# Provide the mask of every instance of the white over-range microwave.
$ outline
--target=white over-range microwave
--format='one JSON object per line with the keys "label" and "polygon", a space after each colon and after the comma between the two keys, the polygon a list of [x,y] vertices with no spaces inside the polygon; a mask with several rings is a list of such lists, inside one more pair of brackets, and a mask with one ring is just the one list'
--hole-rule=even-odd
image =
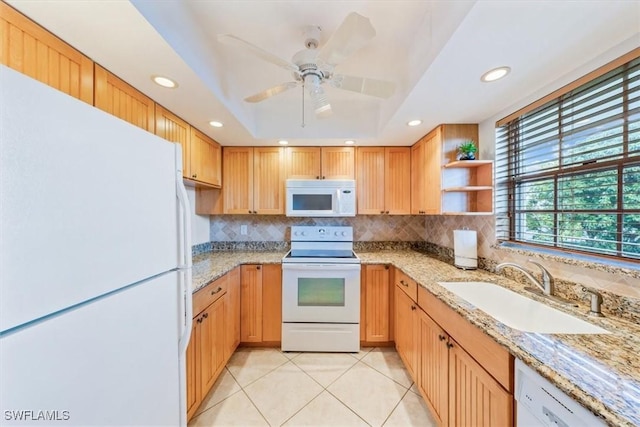
{"label": "white over-range microwave", "polygon": [[356,215],[356,191],[355,180],[304,180],[288,179],[286,182],[286,215],[294,217],[344,217]]}

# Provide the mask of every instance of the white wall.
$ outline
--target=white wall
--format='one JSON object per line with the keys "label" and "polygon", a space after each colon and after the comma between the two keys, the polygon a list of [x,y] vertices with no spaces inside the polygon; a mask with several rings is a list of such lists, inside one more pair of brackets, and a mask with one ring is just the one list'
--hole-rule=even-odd
{"label": "white wall", "polygon": [[186,188],[191,207],[192,237],[192,245],[208,242],[210,241],[210,221],[209,216],[195,215],[195,201],[196,195],[195,188],[186,186]]}

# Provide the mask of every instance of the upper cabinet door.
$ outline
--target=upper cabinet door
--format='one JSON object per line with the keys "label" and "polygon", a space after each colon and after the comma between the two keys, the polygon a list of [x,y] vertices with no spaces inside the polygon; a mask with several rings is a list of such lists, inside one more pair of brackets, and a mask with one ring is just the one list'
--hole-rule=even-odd
{"label": "upper cabinet door", "polygon": [[137,90],[102,67],[96,64],[95,67],[95,106],[98,108],[141,128],[153,133],[155,132],[155,105],[154,101]]}
{"label": "upper cabinet door", "polygon": [[387,147],[384,152],[385,160],[384,172],[385,180],[384,184],[385,202],[385,213],[393,215],[409,215],[411,212],[411,151],[410,147]]}
{"label": "upper cabinet door", "polygon": [[355,147],[322,147],[322,179],[355,179]]}
{"label": "upper cabinet door", "polygon": [[411,147],[411,214],[416,215],[426,213],[424,169],[426,167],[425,160],[425,137]]}
{"label": "upper cabinet door", "polygon": [[186,122],[175,115],[158,104],[156,104],[156,109],[155,113],[156,119],[156,123],[155,134],[171,142],[180,143],[182,147],[183,173],[183,177],[187,178],[191,178],[190,159],[190,125]]}
{"label": "upper cabinet door", "polygon": [[0,39],[2,43],[0,50],[0,63],[5,65],[87,103],[93,105],[93,63],[90,59],[79,52],[3,2],[0,2]]}
{"label": "upper cabinet door", "polygon": [[385,147],[357,147],[357,176],[356,180],[357,184],[357,211],[359,214],[370,215],[381,214],[385,213]]}
{"label": "upper cabinet door", "polygon": [[223,194],[224,200],[223,205],[225,214],[249,214],[254,213],[253,198],[254,164],[253,147],[224,147],[223,152]]}
{"label": "upper cabinet door", "polygon": [[442,164],[441,160],[442,156],[442,133],[440,128],[436,128],[436,130],[428,135],[425,141],[425,156],[423,174],[421,178],[424,182],[424,190],[425,210],[427,214],[439,214],[441,211],[441,176]]}
{"label": "upper cabinet door", "polygon": [[320,147],[286,147],[286,179],[321,179],[321,151]]}
{"label": "upper cabinet door", "polygon": [[190,178],[201,183],[217,187],[221,187],[221,148],[219,144],[195,128],[191,127],[190,146]]}
{"label": "upper cabinet door", "polygon": [[254,213],[275,215],[278,214],[284,214],[284,156],[283,149],[279,147],[254,147],[254,176],[253,181]]}

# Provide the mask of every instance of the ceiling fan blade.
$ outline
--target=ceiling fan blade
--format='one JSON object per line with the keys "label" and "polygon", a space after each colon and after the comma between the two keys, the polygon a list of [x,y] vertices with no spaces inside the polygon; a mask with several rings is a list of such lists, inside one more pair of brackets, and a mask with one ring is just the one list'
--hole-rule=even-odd
{"label": "ceiling fan blade", "polygon": [[293,88],[299,85],[295,82],[288,82],[273,87],[243,99],[247,102],[254,103],[260,102],[285,91]]}
{"label": "ceiling fan blade", "polygon": [[229,34],[219,34],[217,38],[219,42],[238,47],[246,50],[258,57],[268,62],[270,62],[283,68],[292,71],[299,71],[298,67],[294,64],[275,55],[255,45],[237,37]]}
{"label": "ceiling fan blade", "polygon": [[352,54],[366,45],[376,34],[375,30],[371,24],[369,19],[354,12],[348,15],[340,26],[334,33],[320,51],[317,57],[325,63],[334,66],[342,61]]}
{"label": "ceiling fan blade", "polygon": [[332,86],[337,88],[381,98],[388,98],[394,94],[396,85],[392,82],[368,78],[343,75],[336,74],[331,78],[330,83]]}

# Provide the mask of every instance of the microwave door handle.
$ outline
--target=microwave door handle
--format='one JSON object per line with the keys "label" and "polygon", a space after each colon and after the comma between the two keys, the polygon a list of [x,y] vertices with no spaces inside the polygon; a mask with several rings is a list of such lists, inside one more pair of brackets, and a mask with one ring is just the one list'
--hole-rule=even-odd
{"label": "microwave door handle", "polygon": [[341,192],[340,188],[336,189],[336,201],[337,205],[336,208],[336,213],[342,213],[341,193]]}

